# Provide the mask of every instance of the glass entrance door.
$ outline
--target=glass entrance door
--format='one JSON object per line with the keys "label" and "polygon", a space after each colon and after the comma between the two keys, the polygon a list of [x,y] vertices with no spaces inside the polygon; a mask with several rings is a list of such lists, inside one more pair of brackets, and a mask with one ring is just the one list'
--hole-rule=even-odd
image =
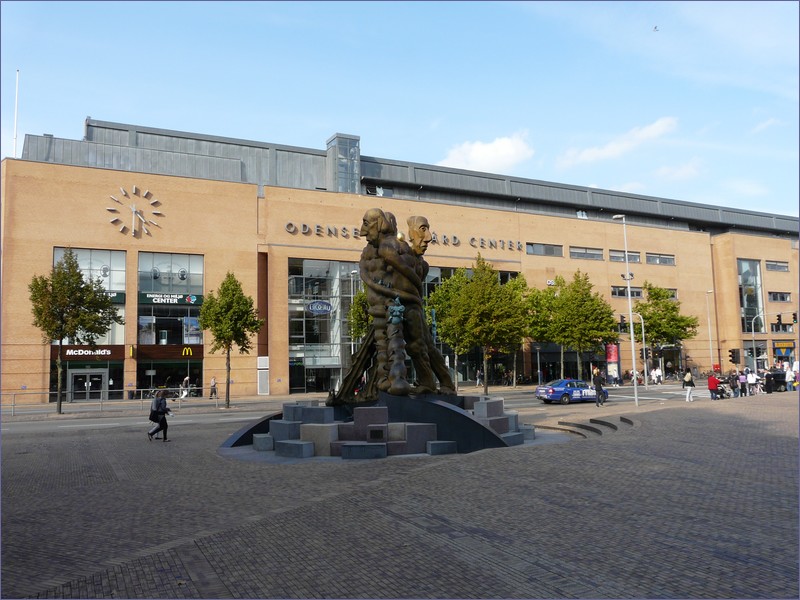
{"label": "glass entrance door", "polygon": [[70,371],[69,401],[94,401],[107,398],[107,370],[93,370],[83,369],[79,370]]}

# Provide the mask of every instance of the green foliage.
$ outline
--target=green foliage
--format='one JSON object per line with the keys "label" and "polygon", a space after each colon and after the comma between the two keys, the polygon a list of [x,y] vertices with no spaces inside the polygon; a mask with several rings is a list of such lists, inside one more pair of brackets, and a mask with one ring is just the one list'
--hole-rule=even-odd
{"label": "green foliage", "polygon": [[[476,346],[482,347],[484,355],[484,372],[486,372],[488,353],[494,349],[515,349],[521,342],[527,323],[522,299],[526,285],[523,278],[518,282],[501,285],[497,271],[478,254],[471,277],[467,277],[466,270],[460,269],[428,298],[428,307],[436,309],[437,329],[440,337],[458,353],[463,353]],[[488,385],[487,377],[484,386]]]}
{"label": "green foliage", "polygon": [[[697,317],[680,315],[680,302],[676,299],[672,298],[669,290],[655,286],[645,280],[643,287],[646,301],[637,300],[634,305],[634,312],[641,314],[645,322],[646,341],[649,345],[658,346],[677,343],[683,340],[693,338],[697,333],[699,321]],[[635,335],[641,338],[641,325],[638,319],[634,319]]]}
{"label": "green foliage", "polygon": [[213,353],[221,349],[226,352],[226,407],[230,407],[230,353],[234,344],[239,347],[239,354],[249,353],[251,346],[251,337],[263,327],[265,320],[259,319],[253,304],[253,299],[243,293],[241,284],[232,273],[228,272],[219,289],[218,295],[212,290],[205,298],[199,314],[199,324],[202,329],[210,331],[213,341],[209,351]]}
{"label": "green foliage", "polygon": [[[615,342],[618,338],[617,325],[613,309],[599,293],[591,291],[593,287],[587,274],[582,274],[579,269],[574,275],[572,281],[568,283],[561,277],[556,279],[553,309],[550,331],[551,340],[580,354],[606,343]],[[581,361],[577,360],[578,376],[581,379]]]}
{"label": "green foliage", "polygon": [[62,392],[62,347],[65,339],[74,344],[87,344],[93,348],[100,336],[105,335],[114,323],[123,324],[125,320],[119,316],[109,296],[103,288],[99,279],[93,281],[84,279],[74,252],[68,248],[62,257],[54,266],[49,277],[40,275],[34,276],[29,286],[34,325],[41,330],[44,343],[50,344],[53,340],[58,340],[57,369],[57,412],[61,414]]}
{"label": "green foliage", "polygon": [[372,316],[368,314],[369,304],[367,297],[366,289],[362,287],[354,296],[348,317],[350,334],[351,338],[355,340],[365,336],[372,322]]}

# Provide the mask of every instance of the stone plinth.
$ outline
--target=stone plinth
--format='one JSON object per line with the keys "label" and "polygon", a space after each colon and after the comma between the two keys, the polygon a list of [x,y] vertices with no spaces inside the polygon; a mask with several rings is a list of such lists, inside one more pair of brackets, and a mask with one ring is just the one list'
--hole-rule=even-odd
{"label": "stone plinth", "polygon": [[300,440],[313,442],[314,448],[314,455],[319,456],[331,456],[331,442],[338,441],[338,424],[334,423],[303,423],[300,428]]}

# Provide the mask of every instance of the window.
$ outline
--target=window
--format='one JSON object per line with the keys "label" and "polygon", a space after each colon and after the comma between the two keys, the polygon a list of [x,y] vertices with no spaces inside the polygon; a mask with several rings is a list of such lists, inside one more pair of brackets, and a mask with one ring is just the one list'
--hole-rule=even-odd
{"label": "window", "polygon": [[666,265],[675,266],[675,255],[648,253],[646,255],[646,260],[647,264],[660,265]]}
{"label": "window", "polygon": [[[622,250],[609,250],[609,260],[612,262],[625,262],[625,252]],[[634,252],[628,251],[628,263],[641,263],[640,253],[638,252]]]}
{"label": "window", "polygon": [[768,298],[770,302],[791,302],[791,294],[787,292],[768,292]]}
{"label": "window", "polygon": [[570,258],[578,259],[599,260],[603,261],[603,250],[597,248],[571,247],[570,248]]}
{"label": "window", "polygon": [[[108,291],[126,292],[125,251],[117,251],[73,248],[79,267],[85,278],[95,280],[99,279],[103,288]],[[54,265],[63,258],[66,249],[58,246],[54,251]]]}
{"label": "window", "polygon": [[791,323],[784,323],[780,324],[776,323],[770,323],[770,328],[772,333],[794,333],[794,325]]}
{"label": "window", "polygon": [[771,261],[767,260],[766,263],[766,270],[771,271],[776,271],[789,272],[789,267],[788,262],[778,261]]}
{"label": "window", "polygon": [[169,294],[188,294],[203,295],[203,287],[204,259],[202,255],[196,255],[141,252],[139,256],[139,292],[151,292]]}
{"label": "window", "polygon": [[673,300],[677,299],[677,289],[669,288],[665,290],[669,293],[669,298]]}
{"label": "window", "polygon": [[759,333],[765,333],[766,329],[763,321],[762,288],[759,260],[737,259],[737,265],[739,289],[739,299],[742,323],[742,331],[748,333],[752,332]]}
{"label": "window", "polygon": [[[627,286],[612,286],[611,291],[611,296],[614,297],[627,298]],[[641,287],[631,287],[631,298],[642,298],[643,293]]]}
{"label": "window", "polygon": [[526,253],[530,255],[548,256],[563,257],[563,246],[559,245],[555,245],[538,243],[526,243]]}

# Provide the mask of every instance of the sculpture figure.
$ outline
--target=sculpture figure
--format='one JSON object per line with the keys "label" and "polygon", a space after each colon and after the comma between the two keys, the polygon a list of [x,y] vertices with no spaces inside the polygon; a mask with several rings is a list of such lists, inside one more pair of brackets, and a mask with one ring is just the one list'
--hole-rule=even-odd
{"label": "sculpture figure", "polygon": [[[368,241],[359,261],[359,272],[366,290],[372,324],[359,350],[354,356],[350,371],[345,376],[339,391],[329,395],[327,405],[346,404],[375,400],[379,391],[385,391],[395,395],[435,392],[437,376],[443,391],[452,392],[452,381],[442,358],[436,349],[426,323],[422,303],[423,282],[429,266],[421,257],[431,239],[427,219],[416,217],[425,221],[409,234],[416,250],[398,237],[395,215],[376,208],[367,211],[363,217],[360,235]],[[406,354],[412,359],[418,384],[414,387],[407,381]],[[356,397],[354,388],[361,380],[363,372],[367,372],[365,389]]]}

